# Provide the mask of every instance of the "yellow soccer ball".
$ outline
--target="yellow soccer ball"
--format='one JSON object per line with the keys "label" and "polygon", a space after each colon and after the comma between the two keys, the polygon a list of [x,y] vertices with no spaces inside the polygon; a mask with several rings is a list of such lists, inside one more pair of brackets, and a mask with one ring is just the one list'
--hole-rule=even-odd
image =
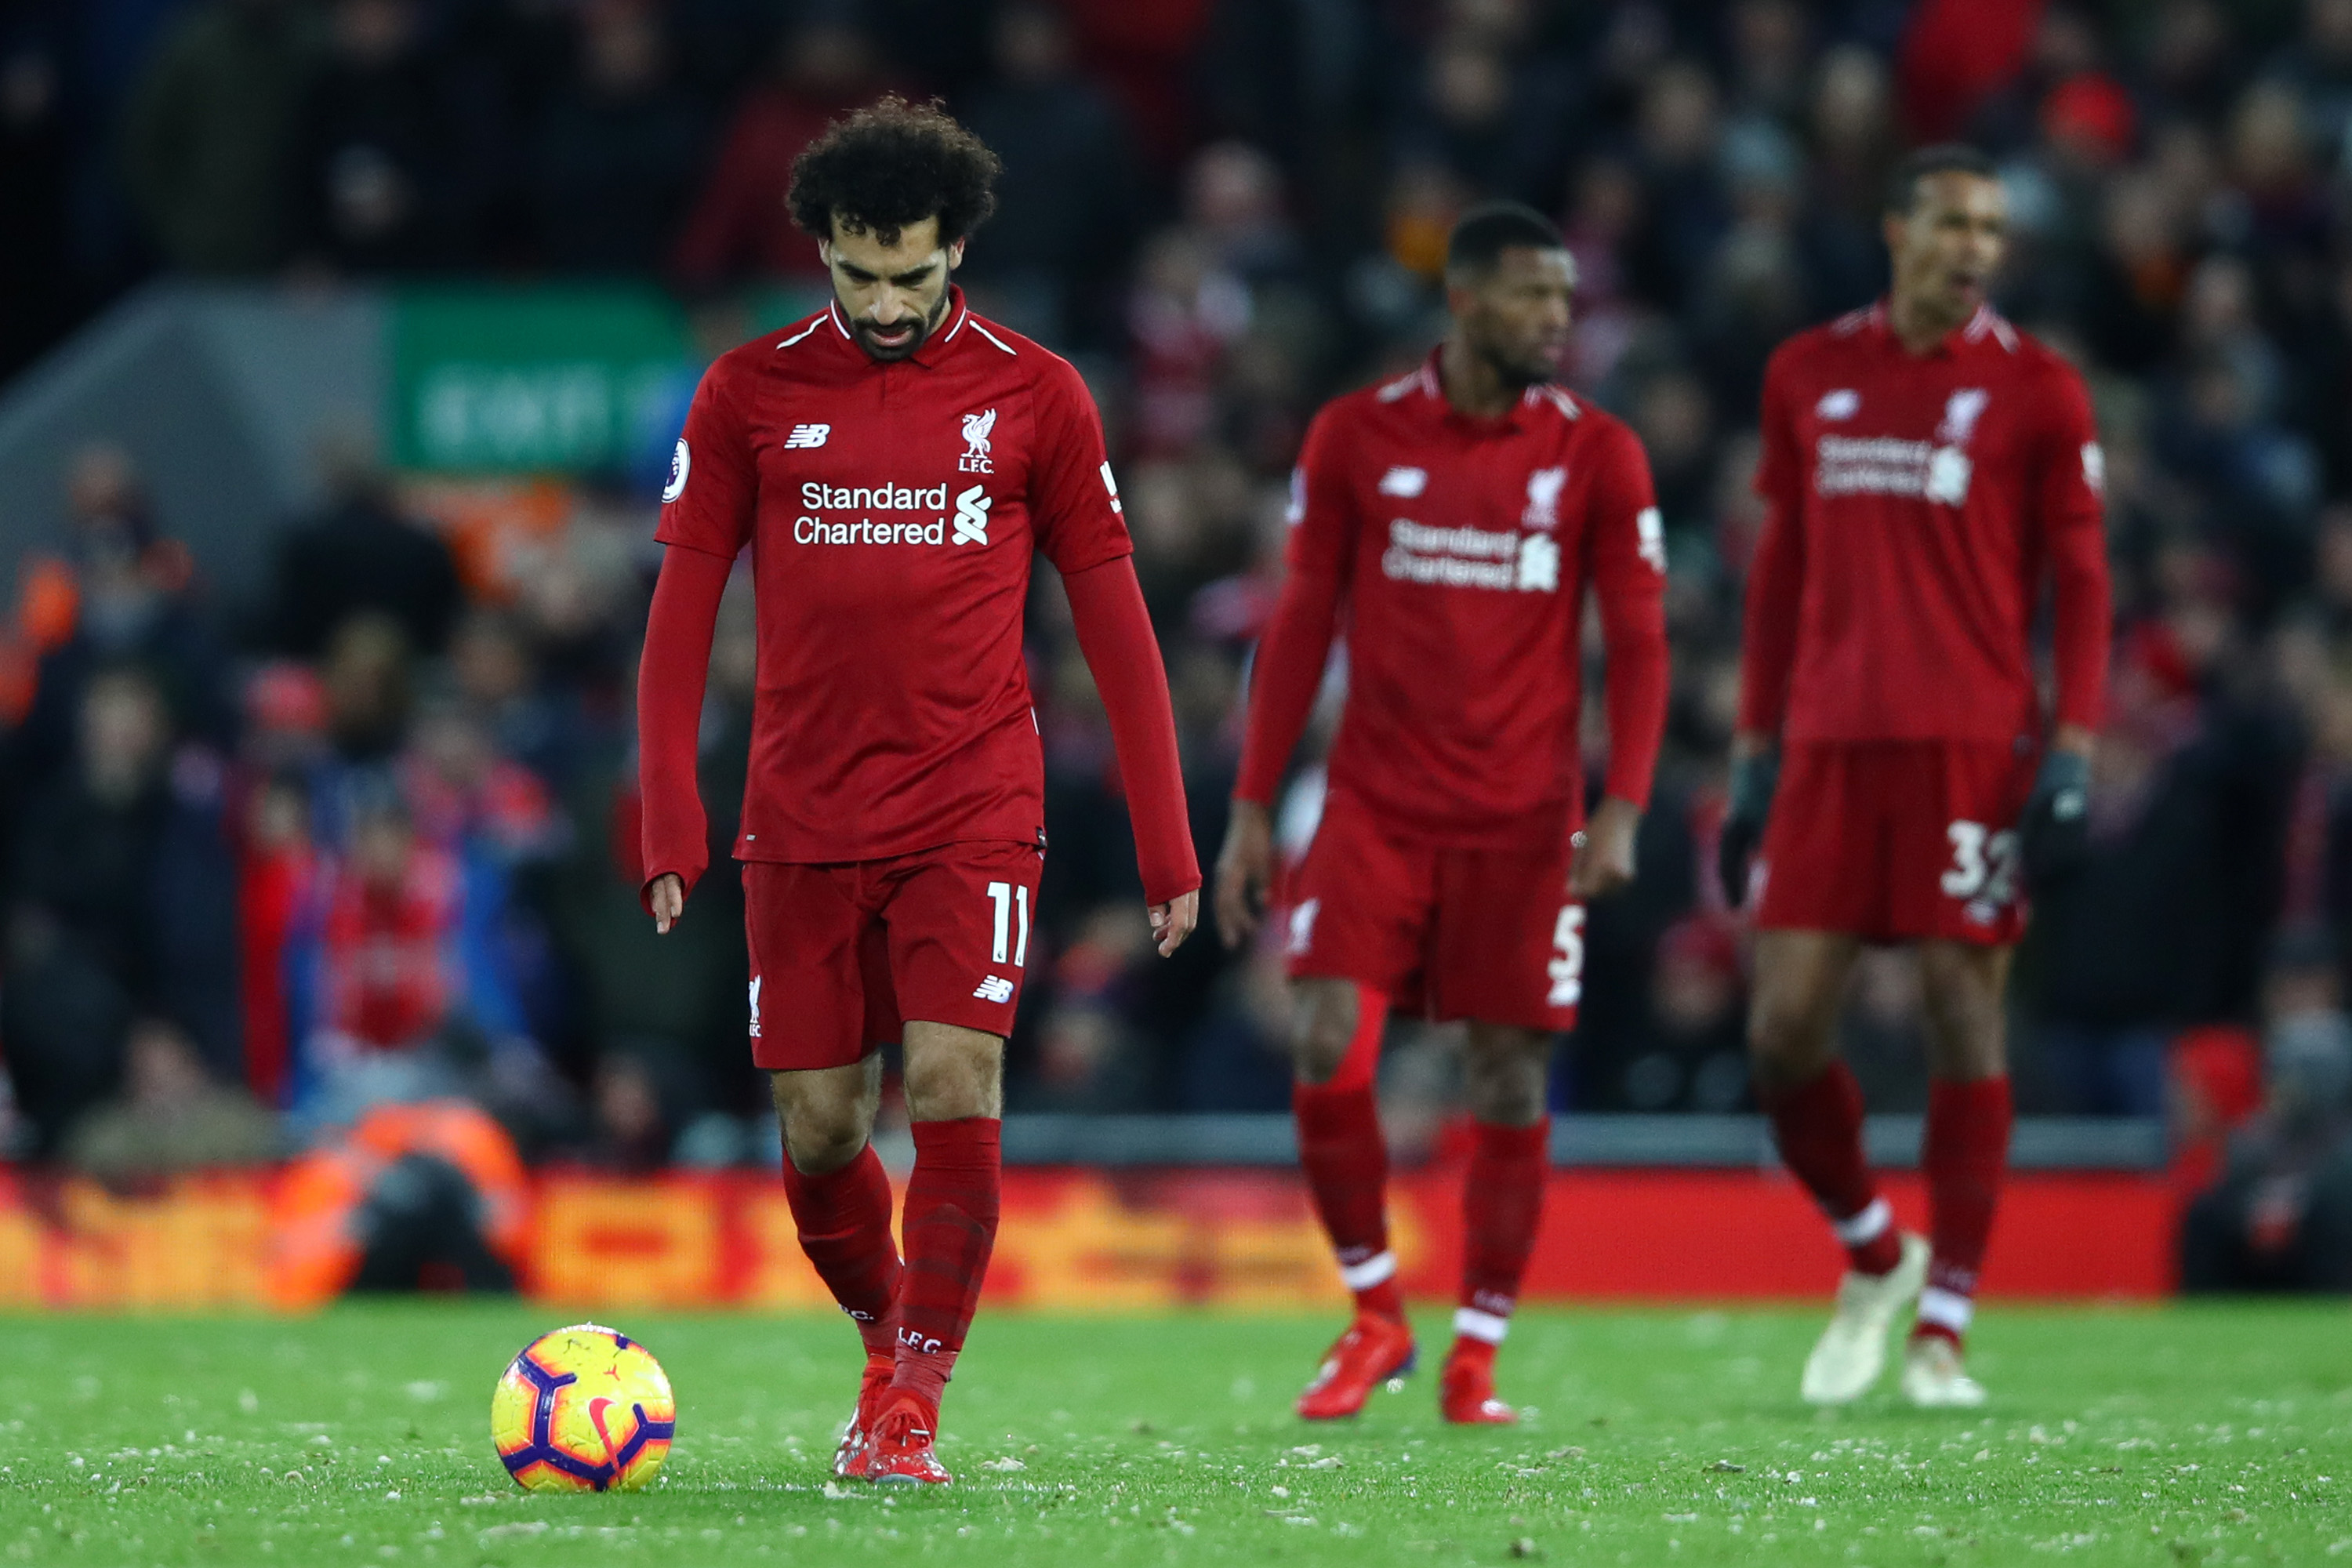
{"label": "yellow soccer ball", "polygon": [[675,1399],[665,1372],[646,1347],[610,1328],[583,1322],[554,1331],[528,1344],[516,1357],[496,1386],[491,1413],[492,1436],[502,1463],[519,1485],[531,1491],[636,1490],[650,1483],[667,1458],[675,1431]]}

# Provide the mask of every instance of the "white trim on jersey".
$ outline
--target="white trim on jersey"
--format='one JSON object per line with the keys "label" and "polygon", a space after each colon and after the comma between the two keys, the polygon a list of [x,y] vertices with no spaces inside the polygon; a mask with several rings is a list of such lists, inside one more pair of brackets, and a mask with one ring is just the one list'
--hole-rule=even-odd
{"label": "white trim on jersey", "polygon": [[[1005,353],[1017,358],[1017,352],[990,331],[974,318],[971,322],[974,330]],[[967,318],[971,314],[967,310]]]}
{"label": "white trim on jersey", "polygon": [[855,341],[845,315],[840,311],[838,300],[836,300],[828,303],[827,311],[828,318],[832,320],[845,340]]}
{"label": "white trim on jersey", "polygon": [[941,340],[942,344],[952,341],[971,318],[971,312],[967,307],[960,311],[956,321]]}
{"label": "white trim on jersey", "polygon": [[779,342],[777,346],[778,350],[792,347],[805,340],[824,324],[825,317],[821,316],[812,321],[799,332]]}

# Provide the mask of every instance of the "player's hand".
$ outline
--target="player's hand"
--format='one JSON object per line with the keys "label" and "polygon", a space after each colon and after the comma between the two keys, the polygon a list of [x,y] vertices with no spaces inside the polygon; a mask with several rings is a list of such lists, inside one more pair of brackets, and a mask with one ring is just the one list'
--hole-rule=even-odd
{"label": "player's hand", "polygon": [[2090,857],[2087,799],[2090,778],[2090,735],[2073,727],[2060,736],[2042,763],[2021,823],[2021,858],[2029,890],[2040,891],[2068,879],[2081,870]]}
{"label": "player's hand", "polygon": [[1640,809],[1629,802],[1611,795],[1601,801],[1577,838],[1570,867],[1570,892],[1580,900],[1588,900],[1612,893],[1630,884],[1635,877],[1635,840],[1641,818]]}
{"label": "player's hand", "polygon": [[1199,914],[1200,892],[1196,889],[1182,894],[1170,902],[1150,906],[1148,913],[1156,946],[1163,958],[1172,955],[1196,927]]}
{"label": "player's hand", "polygon": [[676,873],[665,873],[654,880],[648,897],[657,934],[667,934],[682,915],[686,897],[682,879]]}
{"label": "player's hand", "polygon": [[1272,815],[1264,805],[1237,799],[1232,802],[1229,824],[1215,869],[1215,911],[1222,939],[1228,949],[1237,949],[1255,932],[1271,887],[1273,862]]}
{"label": "player's hand", "polygon": [[1730,782],[1728,809],[1720,829],[1717,859],[1718,877],[1727,905],[1736,910],[1744,905],[1748,893],[1750,862],[1760,844],[1777,785],[1779,755],[1767,742],[1743,742],[1735,750]]}

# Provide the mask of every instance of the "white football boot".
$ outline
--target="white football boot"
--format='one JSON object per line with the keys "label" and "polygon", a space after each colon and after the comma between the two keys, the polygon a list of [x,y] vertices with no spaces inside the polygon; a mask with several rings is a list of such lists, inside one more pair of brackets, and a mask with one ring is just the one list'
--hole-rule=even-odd
{"label": "white football boot", "polygon": [[1906,1346],[1901,1382],[1903,1395],[1915,1406],[1925,1409],[1973,1409],[1984,1405],[1989,1398],[1984,1388],[1963,1372],[1961,1355],[1950,1341],[1937,1334],[1913,1337]]}
{"label": "white football boot", "polygon": [[1900,1261],[1886,1275],[1877,1277],[1849,1270],[1840,1281],[1833,1317],[1807,1359],[1801,1385],[1802,1399],[1818,1405],[1842,1405],[1854,1401],[1876,1384],[1885,1366],[1888,1339],[1898,1315],[1916,1300],[1925,1284],[1931,1249],[1926,1238],[1906,1233],[1900,1237]]}

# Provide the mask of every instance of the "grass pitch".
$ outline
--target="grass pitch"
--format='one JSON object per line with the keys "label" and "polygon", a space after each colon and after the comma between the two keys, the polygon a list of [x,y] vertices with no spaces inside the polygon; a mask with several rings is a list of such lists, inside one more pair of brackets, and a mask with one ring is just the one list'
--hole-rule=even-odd
{"label": "grass pitch", "polygon": [[[1987,1312],[1971,1359],[1995,1396],[1988,1413],[1928,1416],[1880,1394],[1850,1410],[1815,1415],[1795,1400],[1796,1372],[1819,1321],[1810,1310],[1526,1312],[1502,1358],[1504,1394],[1533,1409],[1516,1431],[1456,1431],[1437,1421],[1428,1373],[1349,1425],[1306,1427],[1287,1405],[1336,1324],[1324,1319],[984,1317],[950,1393],[942,1452],[961,1484],[924,1495],[830,1486],[826,1462],[858,1366],[852,1332],[839,1319],[629,1316],[622,1325],[663,1358],[680,1397],[679,1438],[661,1483],[640,1495],[525,1497],[505,1478],[486,1434],[489,1390],[510,1354],[561,1317],[544,1307],[422,1303],[347,1307],[310,1320],[23,1317],[8,1322],[0,1370],[0,1563],[120,1564],[726,1564],[762,1563],[1457,1564],[1534,1559],[1576,1563],[2352,1563],[2352,1315],[2340,1304]],[[1424,1318],[1424,1349],[1443,1347],[1443,1319]]]}

